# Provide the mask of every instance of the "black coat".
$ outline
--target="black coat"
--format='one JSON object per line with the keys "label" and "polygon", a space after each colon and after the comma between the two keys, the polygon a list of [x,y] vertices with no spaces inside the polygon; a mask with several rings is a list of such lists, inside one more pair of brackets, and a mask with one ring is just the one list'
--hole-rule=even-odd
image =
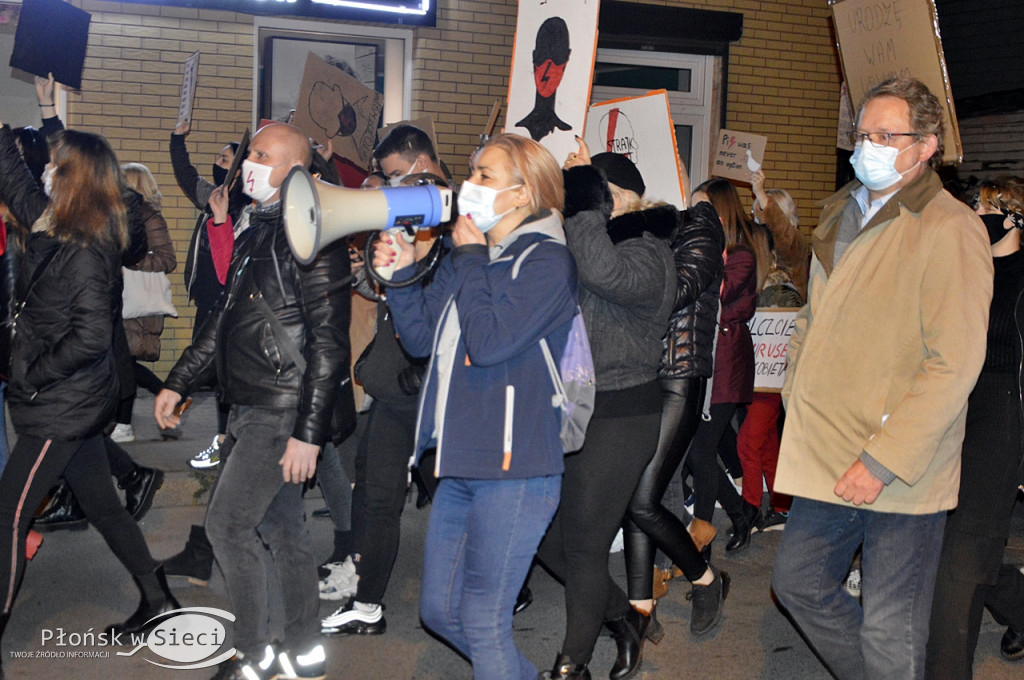
{"label": "black coat", "polygon": [[701,202],[684,213],[672,245],[677,273],[677,294],[676,305],[664,343],[665,350],[659,376],[672,378],[710,378],[713,371],[713,345],[723,269],[724,234],[716,212],[709,202]]}
{"label": "black coat", "polygon": [[[62,440],[80,439],[98,434],[112,417],[119,401],[113,338],[120,321],[120,254],[110,248],[63,243],[43,233],[31,234],[22,261],[14,293],[15,299],[25,301],[12,348],[12,377],[6,393],[14,427],[21,433]],[[0,128],[0,196],[21,224],[33,225],[46,208],[48,199],[19,156],[9,127]],[[29,291],[29,284],[36,270],[50,256],[50,260]]]}
{"label": "black coat", "polygon": [[[249,227],[235,244],[225,295],[172,370],[164,385],[185,396],[204,383],[209,370],[215,366],[222,400],[229,404],[298,409],[298,417],[292,436],[307,443],[322,445],[330,432],[337,387],[348,369],[350,349],[348,332],[351,298],[349,290],[350,268],[347,246],[342,240],[331,245],[309,266],[300,266],[292,256],[284,230],[279,205],[253,210]],[[257,299],[261,296],[280,323],[292,347],[302,354],[307,364],[304,374],[291,358],[284,339],[278,337]]]}

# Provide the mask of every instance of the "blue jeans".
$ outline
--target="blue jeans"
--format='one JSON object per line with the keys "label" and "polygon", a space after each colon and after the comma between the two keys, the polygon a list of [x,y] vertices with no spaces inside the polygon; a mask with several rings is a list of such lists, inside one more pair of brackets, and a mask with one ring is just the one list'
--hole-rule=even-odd
{"label": "blue jeans", "polygon": [[561,475],[520,479],[490,480],[455,478],[442,478],[435,495],[426,538],[420,611],[422,622],[472,661],[475,680],[536,680],[537,670],[516,647],[513,637],[513,608],[518,593],[524,582],[537,548],[558,506],[561,488]]}
{"label": "blue jeans", "polygon": [[[865,506],[856,508],[795,497],[776,558],[772,583],[776,596],[834,676],[842,680],[913,680],[923,678],[930,612],[946,513],[916,515],[876,512]],[[842,588],[856,550],[862,544],[862,591],[860,604]]]}

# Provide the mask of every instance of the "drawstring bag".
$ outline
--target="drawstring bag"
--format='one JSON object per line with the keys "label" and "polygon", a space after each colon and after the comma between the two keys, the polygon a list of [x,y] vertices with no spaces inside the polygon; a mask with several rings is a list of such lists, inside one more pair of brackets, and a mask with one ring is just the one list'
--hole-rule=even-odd
{"label": "drawstring bag", "polygon": [[589,340],[581,312],[578,305],[559,364],[556,366],[545,337],[539,341],[554,388],[551,405],[561,409],[561,422],[560,437],[565,454],[578,451],[583,445],[588,424],[594,411],[596,390],[595,373]]}

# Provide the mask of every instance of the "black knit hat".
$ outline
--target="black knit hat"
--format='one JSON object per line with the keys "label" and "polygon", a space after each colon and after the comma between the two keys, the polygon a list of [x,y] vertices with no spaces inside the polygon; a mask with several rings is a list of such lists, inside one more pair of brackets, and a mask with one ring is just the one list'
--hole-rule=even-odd
{"label": "black knit hat", "polygon": [[633,191],[639,196],[643,196],[646,188],[641,173],[633,162],[624,155],[611,152],[603,152],[591,157],[591,164],[602,171],[609,182],[625,189]]}

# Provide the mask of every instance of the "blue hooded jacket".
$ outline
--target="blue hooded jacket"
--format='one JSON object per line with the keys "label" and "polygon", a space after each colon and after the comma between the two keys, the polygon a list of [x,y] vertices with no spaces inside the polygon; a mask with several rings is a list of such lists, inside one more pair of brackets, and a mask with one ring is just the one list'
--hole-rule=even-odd
{"label": "blue hooded jacket", "polygon": [[[474,245],[458,247],[442,262],[431,285],[389,290],[389,301],[400,342],[412,356],[431,356],[421,392],[415,458],[430,446],[437,445],[436,476],[484,479],[521,478],[562,474],[561,413],[551,402],[554,390],[538,340],[545,337],[557,364],[577,308],[575,263],[565,244],[560,215],[549,212],[528,220],[494,246]],[[396,282],[410,277],[416,268],[411,266],[394,273]],[[534,243],[539,244],[520,260],[519,255]]]}

